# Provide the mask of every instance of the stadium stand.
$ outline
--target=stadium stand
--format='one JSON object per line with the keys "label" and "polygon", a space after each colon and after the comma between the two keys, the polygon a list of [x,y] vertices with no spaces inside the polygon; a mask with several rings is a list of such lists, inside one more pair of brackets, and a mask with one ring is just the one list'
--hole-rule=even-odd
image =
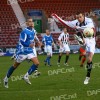
{"label": "stadium stand", "polygon": [[[60,16],[64,16],[66,17],[71,16],[71,15],[76,13],[79,9],[80,7],[83,12],[89,12],[90,10],[91,9],[98,8],[96,9],[100,8],[100,2],[98,2],[95,0],[84,0],[86,1],[82,0],[31,0],[30,3],[29,0],[28,0],[28,2],[24,3],[19,2],[21,8],[24,13],[26,10],[35,9],[43,10],[47,16],[49,16],[53,13],[55,13],[59,15]],[[16,32],[16,27],[14,28],[13,26],[18,24],[18,21],[10,5],[8,3],[7,5],[7,0],[0,0],[0,34],[1,32],[0,37],[0,47],[15,47],[18,40],[18,36],[20,35],[16,34],[17,30]],[[52,33],[55,39],[57,40],[59,33],[58,35],[53,33]],[[70,29],[68,29],[69,33],[72,34],[73,34],[74,31]],[[41,39],[42,38],[41,35],[37,36]],[[58,24],[61,29],[62,27],[62,25]],[[100,42],[98,42],[99,44],[100,46]]]}
{"label": "stadium stand", "polygon": [[1,32],[0,37],[0,47],[15,47],[16,44],[18,40],[17,37],[18,39],[18,35],[16,33],[16,29],[14,27],[18,22],[16,17],[10,5],[7,4],[7,0],[4,0],[0,1],[0,30],[1,28],[0,32],[1,30],[0,34]]}

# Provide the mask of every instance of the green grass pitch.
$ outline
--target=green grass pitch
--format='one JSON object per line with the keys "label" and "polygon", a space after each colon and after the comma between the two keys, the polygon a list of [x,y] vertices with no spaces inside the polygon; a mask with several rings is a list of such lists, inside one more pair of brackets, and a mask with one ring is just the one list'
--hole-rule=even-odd
{"label": "green grass pitch", "polygon": [[[42,55],[38,56],[38,57],[40,61],[39,72],[40,70],[41,74],[39,77],[34,77],[33,74],[30,78],[31,83],[32,81],[32,85],[29,85],[24,82],[21,78],[27,71],[31,65],[33,63],[29,63],[25,61],[16,69],[12,76],[9,80],[9,88],[7,89],[3,87],[3,79],[9,67],[12,65],[13,61],[10,60],[10,57],[0,57],[0,100],[100,100],[100,54],[95,54],[93,61],[94,64],[92,72],[91,77],[90,83],[88,85],[84,85],[83,82],[85,78],[86,72],[86,71],[85,67],[81,68],[79,66],[80,62],[78,60],[78,54],[72,54],[70,55],[69,64],[70,66],[67,67],[63,65],[65,56],[63,56],[61,62],[61,66],[59,67],[57,67],[57,61],[58,55],[53,55],[52,60],[51,58],[52,67],[44,66],[44,64],[43,62],[46,56]],[[85,64],[86,66],[86,63]]]}

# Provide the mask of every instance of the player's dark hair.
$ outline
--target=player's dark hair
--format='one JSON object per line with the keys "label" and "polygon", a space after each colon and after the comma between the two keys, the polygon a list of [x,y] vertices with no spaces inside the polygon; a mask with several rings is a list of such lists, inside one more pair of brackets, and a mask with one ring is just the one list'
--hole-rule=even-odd
{"label": "player's dark hair", "polygon": [[77,15],[81,14],[84,15],[82,11],[79,11],[75,14]]}

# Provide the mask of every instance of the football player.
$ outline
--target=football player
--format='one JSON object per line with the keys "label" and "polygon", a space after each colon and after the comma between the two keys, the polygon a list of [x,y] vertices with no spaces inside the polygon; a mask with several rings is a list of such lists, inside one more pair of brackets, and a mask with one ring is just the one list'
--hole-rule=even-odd
{"label": "football player", "polygon": [[[25,81],[26,82],[29,84],[31,84],[30,79],[29,81],[29,76],[36,70],[38,69],[39,61],[37,57],[35,46],[34,42],[35,34],[33,27],[34,29],[34,23],[32,19],[33,18],[29,18],[28,20],[27,18],[27,28],[24,29],[20,34],[19,40],[17,48],[17,53],[16,55],[14,64],[10,67],[4,79],[4,84],[5,88],[8,88],[8,80],[14,71],[20,64],[22,62],[27,59],[30,59],[33,63],[33,65],[32,65],[24,76],[23,78]],[[40,41],[37,42],[41,45]]]}
{"label": "football player", "polygon": [[95,32],[94,30],[94,35],[88,38],[89,37],[84,38],[83,35],[83,30],[86,28],[90,28],[95,29],[93,20],[90,18],[85,17],[83,13],[82,12],[78,12],[76,18],[76,20],[70,21],[65,21],[63,20],[55,14],[52,14],[52,16],[56,22],[59,22],[76,30],[75,38],[77,39],[79,43],[83,45],[85,42],[86,47],[87,57],[87,72],[86,77],[84,83],[84,84],[88,84],[90,79],[90,76],[93,64],[92,61],[95,50],[95,43],[96,45],[95,38]]}
{"label": "football player", "polygon": [[49,30],[47,28],[46,33],[47,34],[43,37],[42,42],[44,45],[44,50],[47,54],[47,57],[44,62],[45,62],[45,65],[49,64],[47,65],[50,66],[51,66],[50,61],[50,60],[52,56],[52,46],[54,43],[54,42]]}
{"label": "football player", "polygon": [[65,60],[64,65],[68,66],[68,62],[70,50],[69,45],[69,33],[67,32],[67,28],[63,28],[63,31],[60,35],[58,39],[59,44],[60,46],[59,51],[58,64],[57,62],[58,68],[60,66],[60,62],[62,55],[63,51],[64,52],[66,53],[66,57]]}

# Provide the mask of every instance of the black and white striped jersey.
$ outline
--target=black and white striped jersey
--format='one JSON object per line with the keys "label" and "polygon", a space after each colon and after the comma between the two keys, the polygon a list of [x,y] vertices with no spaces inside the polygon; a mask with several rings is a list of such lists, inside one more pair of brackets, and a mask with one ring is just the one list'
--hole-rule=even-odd
{"label": "black and white striped jersey", "polygon": [[59,37],[58,40],[62,42],[62,44],[68,44],[69,38],[69,33],[66,33],[66,34],[63,32],[62,32]]}

